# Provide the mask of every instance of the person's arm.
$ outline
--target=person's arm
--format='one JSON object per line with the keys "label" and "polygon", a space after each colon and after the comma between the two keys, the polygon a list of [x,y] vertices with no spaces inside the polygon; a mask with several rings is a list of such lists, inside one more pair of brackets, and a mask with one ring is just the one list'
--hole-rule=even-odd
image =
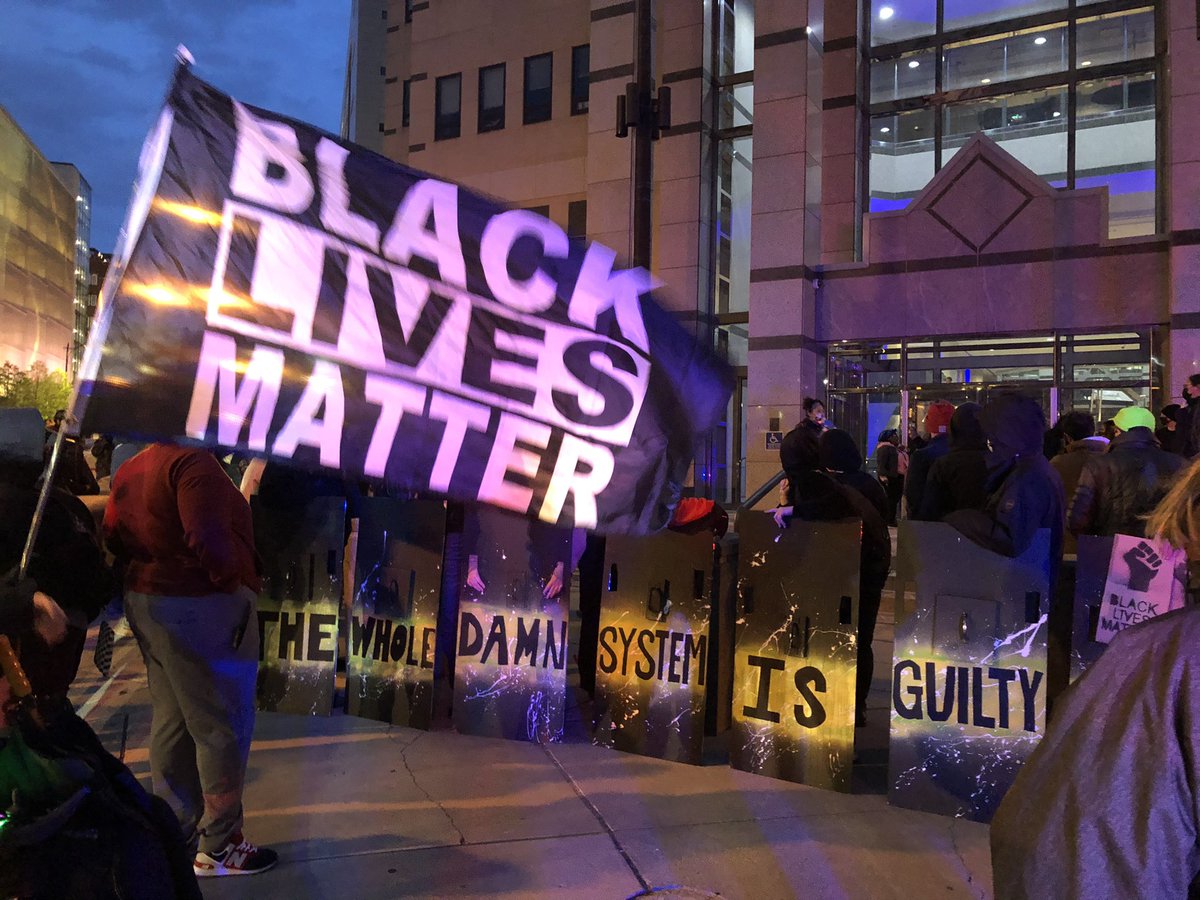
{"label": "person's arm", "polygon": [[231,522],[235,515],[244,515],[246,502],[216,459],[210,453],[198,452],[182,458],[172,467],[171,480],[175,487],[177,504],[186,543],[199,560],[215,587],[222,591],[233,592],[242,586],[243,558],[238,552],[237,541]]}
{"label": "person's arm", "polygon": [[249,461],[243,474],[240,485],[240,492],[247,501],[258,492],[266,462],[263,458],[254,458]]}
{"label": "person's arm", "polygon": [[1095,523],[1095,517],[1098,495],[1096,475],[1096,467],[1089,462],[1084,466],[1074,493],[1070,499],[1067,517],[1067,528],[1075,535],[1091,533]]}

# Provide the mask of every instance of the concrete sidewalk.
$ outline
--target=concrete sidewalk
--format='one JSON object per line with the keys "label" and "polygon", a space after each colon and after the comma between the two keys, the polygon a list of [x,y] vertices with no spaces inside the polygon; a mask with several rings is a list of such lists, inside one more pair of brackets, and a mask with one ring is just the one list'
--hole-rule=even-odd
{"label": "concrete sidewalk", "polygon": [[[885,762],[891,614],[886,610],[876,643],[877,675],[868,729],[863,729],[854,794],[843,795],[738,772],[720,764],[697,767],[666,763],[595,747],[584,740],[578,704],[572,741],[547,747],[440,732],[421,732],[339,715],[326,719],[260,713],[250,762],[246,837],[279,850],[282,863],[270,874],[204,884],[206,898],[287,898],[506,897],[626,898],[651,888],[682,886],[679,896],[847,898],[988,897],[991,892],[986,826],[893,808],[885,802]],[[141,662],[131,637],[119,641],[111,680],[101,681],[86,661],[76,691],[88,719],[114,753],[126,744],[126,763],[148,781],[148,697]]]}

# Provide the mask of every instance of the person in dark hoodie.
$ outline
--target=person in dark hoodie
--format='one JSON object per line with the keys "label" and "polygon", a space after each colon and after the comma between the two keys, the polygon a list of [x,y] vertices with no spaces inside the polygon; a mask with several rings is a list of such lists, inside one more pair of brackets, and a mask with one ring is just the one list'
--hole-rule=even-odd
{"label": "person in dark hoodie", "polygon": [[933,463],[919,509],[910,509],[913,518],[926,521],[941,521],[952,512],[962,509],[983,509],[987,499],[986,487],[988,475],[986,456],[987,443],[980,420],[982,406],[968,401],[956,409],[949,426],[949,452]]}
{"label": "person in dark hoodie", "polygon": [[978,545],[1008,557],[1017,557],[1027,550],[1039,529],[1049,528],[1051,537],[1051,580],[1053,585],[1062,551],[1065,517],[1062,481],[1041,452],[1046,424],[1041,406],[1033,397],[1015,392],[996,395],[981,411],[981,424],[991,448],[988,457],[987,500],[983,510],[961,509],[948,515],[944,520]]}
{"label": "person in dark hoodie", "polygon": [[[63,634],[57,641],[26,641],[21,650],[22,663],[47,716],[67,703],[67,690],[76,675],[84,649],[88,626],[112,597],[115,585],[103,556],[94,517],[79,499],[57,484],[51,489],[27,574],[37,590],[49,596],[63,613]],[[33,409],[4,410],[0,439],[0,572],[16,573],[38,503],[43,469],[40,447],[43,429],[40,413]]]}
{"label": "person in dark hoodie", "polygon": [[1074,534],[1110,535],[1121,534],[1143,536],[1145,528],[1145,518],[1165,496],[1173,480],[1186,463],[1181,456],[1161,449],[1153,432],[1155,417],[1148,409],[1127,406],[1116,414],[1115,421],[1118,432],[1105,453],[1089,457],[1081,473],[1073,497],[1069,497],[1068,528]]}
{"label": "person in dark hoodie", "polygon": [[874,506],[882,519],[886,522],[889,505],[887,496],[878,480],[862,469],[863,459],[855,441],[849,433],[840,429],[830,429],[822,434],[818,441],[819,466],[833,476],[839,483],[860,493]]}
{"label": "person in dark hoodie", "polygon": [[[789,505],[774,510],[776,522],[786,528],[786,519],[794,517],[807,521],[836,521],[856,518],[862,521],[862,542],[860,550],[860,598],[857,641],[856,725],[865,725],[866,701],[872,680],[874,660],[872,644],[882,590],[889,573],[891,562],[891,543],[887,526],[873,502],[856,490],[840,483],[835,476],[822,470],[820,446],[810,433],[793,444],[793,452],[785,464],[789,480]],[[841,456],[831,451],[827,457],[830,461]],[[834,438],[835,445],[841,443],[841,438]]]}
{"label": "person in dark hoodie", "polygon": [[926,445],[912,452],[906,477],[904,489],[909,518],[918,518],[923,502],[929,475],[934,464],[950,451],[949,428],[954,412],[954,405],[944,399],[929,403],[924,420],[924,427],[929,439]]}

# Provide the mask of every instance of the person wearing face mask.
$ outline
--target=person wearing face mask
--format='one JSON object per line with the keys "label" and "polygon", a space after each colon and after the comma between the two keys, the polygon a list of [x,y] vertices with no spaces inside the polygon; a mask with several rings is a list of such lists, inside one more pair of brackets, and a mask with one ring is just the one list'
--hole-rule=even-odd
{"label": "person wearing face mask", "polygon": [[1039,529],[1049,528],[1051,537],[1051,581],[1053,585],[1062,551],[1065,520],[1065,502],[1061,478],[1045,458],[1042,450],[1046,421],[1041,406],[1033,397],[1013,392],[999,394],[982,409],[981,423],[990,448],[987,458],[988,475],[986,504],[983,509],[961,509],[949,514],[945,521],[978,545],[1008,557],[1017,557],[1027,550]]}
{"label": "person wearing face mask", "polygon": [[1186,458],[1193,458],[1200,450],[1200,372],[1189,376],[1183,388],[1182,394],[1185,405],[1176,415],[1178,451]]}

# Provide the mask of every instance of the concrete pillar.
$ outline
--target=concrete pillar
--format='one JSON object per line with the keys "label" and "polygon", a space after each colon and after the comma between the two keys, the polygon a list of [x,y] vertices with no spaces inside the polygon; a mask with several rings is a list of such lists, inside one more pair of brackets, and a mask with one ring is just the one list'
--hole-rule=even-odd
{"label": "concrete pillar", "polygon": [[[1166,230],[1173,235],[1200,230],[1200,116],[1196,115],[1200,107],[1200,50],[1198,13],[1194,0],[1168,0],[1160,21],[1166,21],[1167,81],[1164,93],[1168,128],[1163,173],[1164,183],[1158,186],[1160,196],[1167,197]],[[1193,241],[1173,241],[1170,250],[1170,330],[1163,396],[1155,398],[1156,405],[1181,401],[1179,390],[1189,374],[1200,372],[1200,245]]]}
{"label": "concrete pillar", "polygon": [[804,396],[823,394],[823,350],[817,341],[813,268],[819,261],[821,227],[821,119],[822,85],[820,0],[782,0],[756,5],[755,78],[751,255],[749,374],[746,395],[747,489],[752,492],[779,469],[778,453],[765,447],[765,434],[775,419],[786,432],[799,421]]}

